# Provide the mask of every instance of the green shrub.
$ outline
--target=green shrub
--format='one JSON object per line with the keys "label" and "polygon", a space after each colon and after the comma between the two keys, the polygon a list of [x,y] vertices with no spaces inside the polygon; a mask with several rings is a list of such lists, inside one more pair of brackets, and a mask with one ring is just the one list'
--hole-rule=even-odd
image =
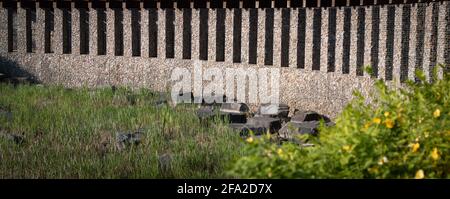
{"label": "green shrub", "polygon": [[390,89],[380,80],[375,83],[377,92],[373,96],[373,100],[369,103],[359,93],[355,93],[355,98],[336,119],[336,126],[331,127],[320,126],[320,137],[309,137],[309,141],[316,145],[312,147],[302,147],[289,143],[278,145],[268,141],[269,135],[261,139],[249,138],[245,150],[245,155],[236,161],[228,174],[245,178],[450,178],[450,170],[449,144],[450,138],[450,78],[447,72],[442,79],[430,83],[426,82],[422,72],[417,73],[421,81],[418,83],[408,82],[406,87],[402,89]]}

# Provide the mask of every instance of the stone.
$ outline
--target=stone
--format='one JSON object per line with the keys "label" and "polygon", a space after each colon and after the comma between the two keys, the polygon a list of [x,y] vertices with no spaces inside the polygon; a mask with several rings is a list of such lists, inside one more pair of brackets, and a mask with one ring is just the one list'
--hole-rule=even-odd
{"label": "stone", "polygon": [[246,123],[230,123],[229,127],[239,132],[239,133],[241,137],[245,137],[249,136],[252,131],[253,135],[258,136],[263,135],[267,133],[274,133],[278,131],[281,127],[281,124],[280,119],[276,118],[266,117],[252,117],[254,118],[249,118]]}
{"label": "stone", "polygon": [[296,122],[296,123],[312,121],[318,121],[323,120],[327,123],[331,121],[329,118],[316,112],[312,111],[297,111],[291,118],[291,122]]}
{"label": "stone", "polygon": [[218,95],[217,97],[215,96],[204,96],[202,97],[198,96],[194,97],[194,102],[196,103],[201,101],[202,106],[203,105],[216,106],[220,106],[224,103],[225,103],[227,98],[226,97],[225,95]]}
{"label": "stone", "polygon": [[122,150],[129,146],[134,145],[139,145],[143,138],[143,132],[139,131],[135,131],[137,132],[130,133],[126,133],[120,132],[116,133],[116,145],[119,150]]}
{"label": "stone", "polygon": [[222,119],[228,121],[230,123],[244,123],[244,125],[247,121],[247,114],[243,113],[225,113],[221,112],[220,115]]}
{"label": "stone", "polygon": [[[296,137],[296,135],[308,134],[312,135],[317,136],[319,133],[318,129],[320,125],[320,121],[307,121],[305,122],[289,122],[284,125],[283,126],[278,132],[280,138],[286,140],[294,141],[298,139],[294,138]],[[327,126],[331,126],[336,125],[332,122],[329,122],[324,124]]]}
{"label": "stone", "polygon": [[285,104],[262,104],[259,109],[258,112],[258,114],[264,116],[275,117],[279,118],[284,121],[286,121],[288,120],[289,110],[289,106]]}
{"label": "stone", "polygon": [[16,144],[21,145],[19,144],[24,144],[25,142],[25,137],[21,135],[10,133],[0,133],[0,137],[2,137],[7,140],[14,142]]}
{"label": "stone", "polygon": [[253,126],[243,123],[233,123],[229,124],[229,127],[238,132],[239,132],[239,135],[244,138],[250,136],[250,131],[253,132],[253,135],[258,136],[258,135],[262,135],[266,133],[268,129],[264,127],[259,127]]}
{"label": "stone", "polygon": [[296,135],[306,134],[317,135],[318,133],[318,129],[320,122],[316,121],[309,121],[305,122],[300,122],[302,123],[294,122],[289,122],[284,125],[279,131],[278,134],[279,134],[280,138],[284,139],[289,140],[295,139]]}
{"label": "stone", "polygon": [[275,118],[264,116],[256,116],[258,117],[249,118],[246,125],[250,127],[254,127],[257,128],[261,127],[266,129],[273,133],[277,132],[281,127],[281,121],[279,118]]}
{"label": "stone", "polygon": [[227,120],[231,123],[246,123],[247,121],[247,116],[249,112],[249,108],[246,104],[242,103],[225,103],[221,105],[220,112],[221,118]]}
{"label": "stone", "polygon": [[252,132],[254,136],[260,136],[265,134],[270,131],[269,130],[269,129],[264,127],[252,126],[245,125],[240,131],[239,133],[241,137],[246,137],[250,136],[250,132]]}
{"label": "stone", "polygon": [[220,109],[221,112],[226,113],[248,113],[249,111],[249,107],[244,103],[223,103]]}

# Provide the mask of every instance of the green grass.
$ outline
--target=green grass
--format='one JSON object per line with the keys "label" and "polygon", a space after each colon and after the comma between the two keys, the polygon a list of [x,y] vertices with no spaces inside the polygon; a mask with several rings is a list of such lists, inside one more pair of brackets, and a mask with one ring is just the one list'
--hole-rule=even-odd
{"label": "green grass", "polygon": [[[144,89],[134,91],[124,88],[117,89],[114,93],[110,87],[93,90],[83,88],[70,90],[59,86],[44,86],[22,85],[16,87],[6,84],[0,84],[0,108],[7,109],[13,113],[12,121],[0,115],[0,131],[23,135],[27,141],[23,144],[17,144],[9,140],[0,138],[0,178],[224,178],[226,169],[231,162],[241,155],[241,141],[237,133],[228,128],[224,122],[216,120],[207,125],[202,125],[195,114],[195,106],[183,104],[173,108],[168,105],[158,107],[154,103],[159,97]],[[122,151],[117,150],[115,146],[115,132],[132,131],[144,128],[144,138],[141,144]],[[166,169],[160,166],[159,156],[169,153],[172,158],[169,165]]]}

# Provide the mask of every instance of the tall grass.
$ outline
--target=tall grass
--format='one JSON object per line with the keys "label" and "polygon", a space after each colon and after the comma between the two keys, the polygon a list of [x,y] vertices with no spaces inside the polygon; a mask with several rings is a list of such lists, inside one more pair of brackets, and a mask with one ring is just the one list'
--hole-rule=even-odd
{"label": "tall grass", "polygon": [[[117,89],[105,88],[91,90],[86,88],[74,89],[67,89],[57,86],[48,87],[28,85],[14,86],[0,83],[0,108],[12,112],[12,120],[0,115],[0,131],[4,133],[12,133],[25,136],[25,143],[18,144],[0,137],[0,178],[222,178],[229,162],[239,156],[241,143],[237,134],[228,128],[224,122],[216,119],[208,125],[202,125],[196,116],[194,105],[179,105],[174,108],[167,105],[156,105],[159,96],[145,89],[134,91],[124,88]],[[141,128],[145,137],[139,145],[120,150],[115,147],[115,132],[135,131]]]}

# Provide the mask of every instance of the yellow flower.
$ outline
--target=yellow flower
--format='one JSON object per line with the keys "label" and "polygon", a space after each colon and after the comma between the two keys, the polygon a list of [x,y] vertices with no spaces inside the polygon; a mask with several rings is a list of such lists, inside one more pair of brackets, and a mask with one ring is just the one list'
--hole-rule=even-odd
{"label": "yellow flower", "polygon": [[343,150],[348,152],[348,150],[349,152],[351,147],[348,145],[346,145],[342,147]]}
{"label": "yellow flower", "polygon": [[366,130],[370,127],[371,123],[372,122],[366,122],[363,128],[363,130]]}
{"label": "yellow flower", "polygon": [[391,120],[389,119],[388,118],[385,122],[386,127],[390,129],[393,128],[394,124],[395,123]]}
{"label": "yellow flower", "polygon": [[283,151],[280,147],[277,151],[277,154],[281,156],[282,154],[283,156]]}
{"label": "yellow flower", "polygon": [[412,152],[416,152],[420,147],[420,144],[418,143],[416,143],[412,145]]}
{"label": "yellow flower", "polygon": [[245,140],[249,143],[252,143],[254,141],[253,138],[254,137],[249,137]]}
{"label": "yellow flower", "polygon": [[386,117],[387,117],[391,114],[389,112],[385,112],[384,115]]}
{"label": "yellow flower", "polygon": [[440,157],[439,153],[437,148],[434,148],[431,154],[432,159],[434,160],[438,160]]}
{"label": "yellow flower", "polygon": [[417,171],[415,175],[415,179],[423,179],[425,177],[424,173],[425,172],[421,169]]}
{"label": "yellow flower", "polygon": [[373,123],[380,124],[381,123],[381,119],[379,118],[374,118],[373,121]]}
{"label": "yellow flower", "polygon": [[440,110],[438,109],[436,109],[433,114],[434,118],[438,118],[440,115]]}

